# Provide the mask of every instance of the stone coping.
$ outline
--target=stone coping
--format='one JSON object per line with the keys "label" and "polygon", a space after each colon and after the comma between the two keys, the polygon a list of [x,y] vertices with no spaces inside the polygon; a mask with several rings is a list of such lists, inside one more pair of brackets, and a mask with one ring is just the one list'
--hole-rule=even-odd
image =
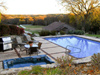
{"label": "stone coping", "polygon": [[[0,75],[9,75],[7,74],[11,75],[9,74],[13,75],[15,73],[16,75],[19,71],[26,70],[32,70],[32,67],[34,66],[30,66],[28,67],[17,68],[5,69],[0,69]],[[54,62],[53,64],[41,65],[39,66],[46,68],[52,68],[57,66]]]}

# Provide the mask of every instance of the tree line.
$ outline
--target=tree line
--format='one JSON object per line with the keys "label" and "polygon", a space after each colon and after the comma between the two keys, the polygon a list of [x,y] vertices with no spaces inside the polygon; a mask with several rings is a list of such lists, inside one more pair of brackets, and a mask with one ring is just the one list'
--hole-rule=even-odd
{"label": "tree line", "polygon": [[[28,16],[24,15],[14,15],[16,16],[12,15],[7,15],[2,17],[1,23],[6,24],[15,24],[13,25],[26,24],[38,25],[42,25],[46,26],[56,21],[64,22],[65,23],[70,25],[71,26],[76,28],[77,29],[83,30],[81,29],[83,29],[83,25],[84,26],[86,32],[94,33],[97,34],[99,32],[100,28],[100,8],[98,8],[94,9],[93,11],[91,11],[89,15],[85,21],[85,24],[83,19],[85,18],[84,17],[83,14],[77,15],[76,17],[76,15],[72,13],[66,14],[56,14],[42,15],[26,15]],[[85,25],[82,24],[84,23]]]}
{"label": "tree line", "polygon": [[47,15],[8,15],[2,16],[2,18],[1,22],[7,24],[26,24],[39,25],[47,25],[55,21],[59,21],[59,16],[60,18],[61,14],[51,14]]}

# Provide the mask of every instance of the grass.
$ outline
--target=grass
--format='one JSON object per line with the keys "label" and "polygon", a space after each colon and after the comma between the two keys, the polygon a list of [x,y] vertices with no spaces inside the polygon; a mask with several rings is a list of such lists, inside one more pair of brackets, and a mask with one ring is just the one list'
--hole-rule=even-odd
{"label": "grass", "polygon": [[43,29],[41,28],[45,26],[37,25],[22,25],[27,28],[24,30],[29,31],[33,33],[37,33],[41,31]]}
{"label": "grass", "polygon": [[45,26],[37,25],[24,25],[24,27],[29,28],[41,28]]}
{"label": "grass", "polygon": [[43,75],[43,72],[45,68],[43,68],[39,66],[35,66],[31,69],[33,70],[27,70],[29,71],[25,70],[21,71],[17,74],[20,75],[39,75],[37,74]]}
{"label": "grass", "polygon": [[84,34],[87,36],[96,37],[100,38],[100,35],[94,34]]}
{"label": "grass", "polygon": [[37,33],[41,31],[42,30],[37,30],[39,29],[35,30],[26,29],[24,30],[29,31],[33,33]]}

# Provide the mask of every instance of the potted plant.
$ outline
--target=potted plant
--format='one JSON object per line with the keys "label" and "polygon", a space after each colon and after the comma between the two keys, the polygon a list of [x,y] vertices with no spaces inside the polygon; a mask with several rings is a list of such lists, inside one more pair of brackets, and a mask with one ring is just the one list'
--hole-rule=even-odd
{"label": "potted plant", "polygon": [[29,41],[28,43],[30,46],[31,48],[33,44],[33,41]]}

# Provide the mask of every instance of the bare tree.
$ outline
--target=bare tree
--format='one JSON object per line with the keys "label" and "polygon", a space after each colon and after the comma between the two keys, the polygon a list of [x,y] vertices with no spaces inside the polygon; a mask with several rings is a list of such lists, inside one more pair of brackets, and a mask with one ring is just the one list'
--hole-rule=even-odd
{"label": "bare tree", "polygon": [[82,15],[80,14],[84,15],[84,19],[83,22],[85,26],[85,22],[87,18],[92,10],[98,7],[100,7],[100,0],[60,0],[62,5],[64,6],[67,11],[70,11],[70,13],[74,13],[76,15]]}
{"label": "bare tree", "polygon": [[[0,8],[2,8],[6,10],[7,10],[7,8],[4,4],[4,2],[1,2],[0,4]],[[1,22],[1,21],[2,9],[0,9],[0,24]]]}
{"label": "bare tree", "polygon": [[0,5],[0,7],[4,8],[6,11],[7,8],[4,4],[4,2],[1,2]]}
{"label": "bare tree", "polygon": [[99,0],[61,0],[62,5],[69,11],[72,13],[74,13],[76,15],[83,13],[85,14],[89,14],[90,11],[97,7],[99,7],[100,3],[99,4]]}

